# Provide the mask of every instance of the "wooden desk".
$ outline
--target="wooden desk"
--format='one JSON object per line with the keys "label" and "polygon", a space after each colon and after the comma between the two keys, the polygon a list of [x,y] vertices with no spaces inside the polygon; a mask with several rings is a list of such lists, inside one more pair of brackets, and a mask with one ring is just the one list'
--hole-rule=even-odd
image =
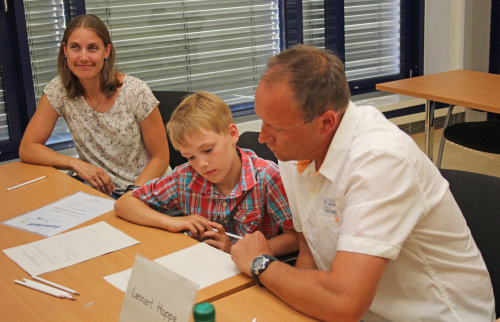
{"label": "wooden desk", "polygon": [[455,70],[446,72],[383,83],[375,85],[378,90],[422,98],[427,100],[425,107],[425,137],[424,152],[432,159],[433,143],[434,111],[436,102],[467,107],[500,114],[500,75],[466,70]]}
{"label": "wooden desk", "polygon": [[269,322],[280,321],[313,321],[315,320],[295,310],[282,301],[265,288],[256,285],[215,301],[211,303],[215,306],[216,314],[216,319],[218,322],[231,321],[245,321],[250,322],[255,317],[257,322],[271,321]]}
{"label": "wooden desk", "polygon": [[[2,252],[0,254],[0,265],[2,272],[0,279],[0,320],[5,321],[117,321],[125,294],[104,280],[104,276],[132,267],[136,253],[140,253],[150,259],[154,259],[195,244],[196,241],[182,234],[171,233],[163,230],[137,225],[117,218],[112,211],[74,228],[76,228],[103,220],[141,242],[139,244],[55,271],[43,274],[42,277],[77,290],[80,294],[75,301],[60,299],[14,284],[13,280],[29,277],[24,270]],[[32,165],[18,162],[0,166],[0,199],[1,205],[0,222],[38,208],[79,191],[95,195],[105,196],[99,192],[73,179],[54,168]],[[253,280],[242,273],[199,291],[196,298],[197,302],[212,301],[250,286],[254,284]],[[0,224],[0,249],[5,249],[38,240],[43,237],[5,225]],[[46,175],[45,179],[8,192],[6,188],[41,176]]]}

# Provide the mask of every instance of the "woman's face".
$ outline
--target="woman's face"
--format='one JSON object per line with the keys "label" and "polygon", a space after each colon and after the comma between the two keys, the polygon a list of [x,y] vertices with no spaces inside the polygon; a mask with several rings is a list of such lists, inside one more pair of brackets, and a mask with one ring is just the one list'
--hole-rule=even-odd
{"label": "woman's face", "polygon": [[109,56],[111,48],[111,44],[105,45],[99,36],[92,30],[81,27],[73,31],[68,38],[67,43],[63,44],[68,66],[72,73],[76,75],[81,81],[95,80],[99,80],[101,71],[102,70],[105,58]]}

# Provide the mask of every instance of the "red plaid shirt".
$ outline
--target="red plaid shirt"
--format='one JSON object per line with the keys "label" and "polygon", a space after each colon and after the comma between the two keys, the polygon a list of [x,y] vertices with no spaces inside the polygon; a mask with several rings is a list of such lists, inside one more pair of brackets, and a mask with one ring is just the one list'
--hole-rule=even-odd
{"label": "red plaid shirt", "polygon": [[293,229],[292,217],[277,165],[273,162],[259,158],[253,151],[238,148],[242,163],[242,171],[240,181],[227,196],[223,196],[219,191],[216,186],[195,171],[188,162],[178,167],[170,174],[163,178],[153,179],[141,187],[133,191],[133,196],[140,199],[157,210],[180,209],[185,215],[198,214],[223,225],[226,231],[243,236],[244,234],[260,230],[267,239],[274,237],[283,229]]}

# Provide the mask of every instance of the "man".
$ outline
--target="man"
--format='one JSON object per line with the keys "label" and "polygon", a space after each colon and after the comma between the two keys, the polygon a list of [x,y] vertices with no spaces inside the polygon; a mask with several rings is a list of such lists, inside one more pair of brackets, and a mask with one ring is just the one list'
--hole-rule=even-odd
{"label": "man", "polygon": [[280,161],[280,170],[299,238],[299,253],[295,268],[263,255],[271,253],[261,233],[248,234],[231,248],[232,258],[241,270],[254,278],[291,306],[317,319],[347,321],[406,321],[411,320],[490,321],[494,319],[493,292],[488,272],[460,211],[439,171],[411,139],[371,106],[357,107],[352,103],[342,63],[336,56],[312,47],[299,45],[284,51],[269,61],[268,68],[256,91],[255,110],[263,123],[259,140],[267,144]]}

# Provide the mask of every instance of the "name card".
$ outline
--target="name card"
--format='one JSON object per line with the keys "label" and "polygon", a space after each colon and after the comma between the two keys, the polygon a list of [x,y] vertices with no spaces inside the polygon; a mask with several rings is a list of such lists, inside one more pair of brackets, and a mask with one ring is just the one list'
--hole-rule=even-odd
{"label": "name card", "polygon": [[190,317],[193,306],[196,293],[199,288],[197,284],[181,276],[167,268],[138,254],[137,253],[120,314],[119,321],[154,321],[173,322],[188,321]]}

